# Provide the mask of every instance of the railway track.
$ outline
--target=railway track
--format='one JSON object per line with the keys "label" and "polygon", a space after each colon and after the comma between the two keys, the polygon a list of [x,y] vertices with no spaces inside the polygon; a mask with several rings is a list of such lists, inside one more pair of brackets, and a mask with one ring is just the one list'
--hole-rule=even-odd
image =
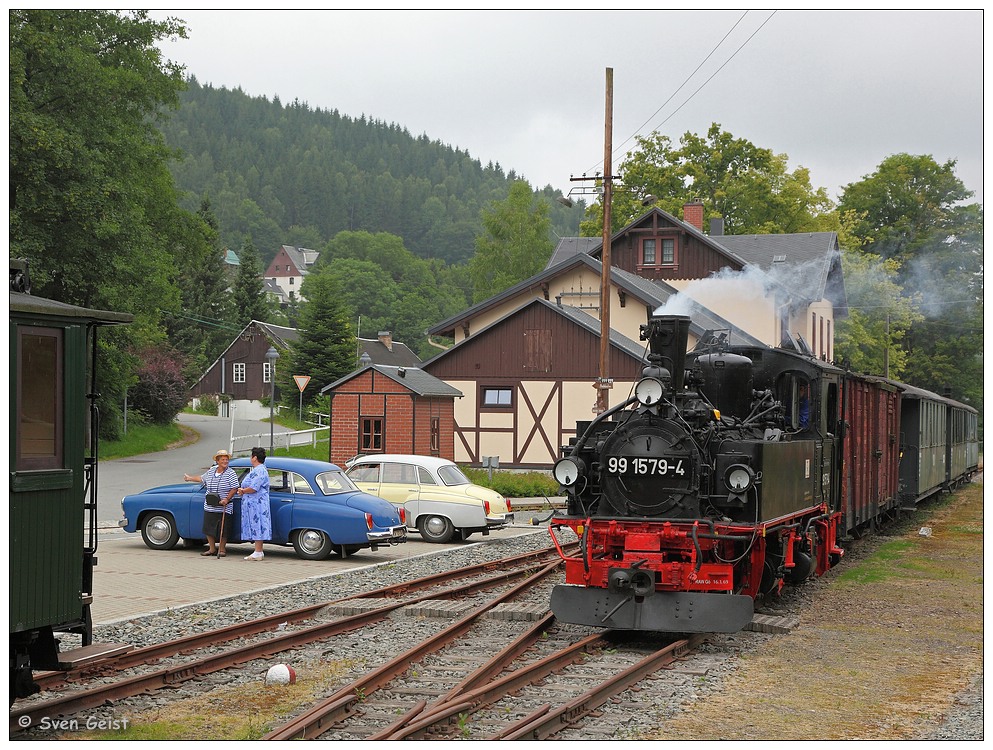
{"label": "railway track", "polygon": [[[55,697],[39,696],[19,703],[10,714],[10,731],[12,735],[39,724],[40,720],[69,716],[82,711],[205,676],[382,622],[398,609],[420,601],[432,599],[465,598],[529,575],[532,569],[558,557],[552,547],[537,551],[436,574],[330,602],[326,602],[136,650],[110,661],[72,672],[40,673],[37,681],[49,690],[69,688]],[[314,623],[332,605],[370,597],[382,603],[363,612]],[[152,668],[161,661],[175,662],[158,669]]]}
{"label": "railway track", "polygon": [[[128,698],[182,685],[197,694],[209,692],[215,684],[228,686],[239,673],[254,683],[260,668],[259,660],[293,651],[295,664],[353,650],[363,637],[382,643],[386,632],[401,633],[411,642],[378,658],[365,657],[320,700],[274,728],[264,739],[319,737],[323,739],[478,739],[545,738],[559,735],[648,676],[666,675],[661,666],[690,654],[696,643],[684,641],[628,645],[610,634],[558,623],[547,610],[548,592],[557,579],[559,559],[551,548],[422,578],[141,649],[95,669],[45,675],[45,679],[63,693],[27,701],[10,714],[10,735],[31,738],[30,726],[109,705],[113,711],[140,712],[142,698]],[[174,700],[173,692],[152,701]],[[271,727],[279,720],[263,719]]]}

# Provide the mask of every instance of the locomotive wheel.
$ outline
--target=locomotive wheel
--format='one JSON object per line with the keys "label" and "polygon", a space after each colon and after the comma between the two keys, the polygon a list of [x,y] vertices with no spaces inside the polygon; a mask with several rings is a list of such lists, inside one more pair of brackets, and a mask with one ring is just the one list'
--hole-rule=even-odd
{"label": "locomotive wheel", "polygon": [[303,559],[316,560],[326,559],[331,553],[335,546],[327,534],[318,529],[302,529],[293,536],[293,545],[297,555]]}
{"label": "locomotive wheel", "polygon": [[422,517],[417,520],[417,526],[422,538],[426,541],[434,543],[447,543],[452,539],[455,533],[455,528],[451,521],[446,517],[432,515]]}
{"label": "locomotive wheel", "polygon": [[141,524],[141,533],[143,540],[147,547],[158,550],[168,550],[175,547],[180,537],[173,518],[169,513],[153,512],[144,517]]}

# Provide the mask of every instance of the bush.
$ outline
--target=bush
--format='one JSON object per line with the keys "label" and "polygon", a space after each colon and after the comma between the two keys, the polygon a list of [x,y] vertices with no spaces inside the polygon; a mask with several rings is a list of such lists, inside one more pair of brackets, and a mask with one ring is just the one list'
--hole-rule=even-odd
{"label": "bush", "polygon": [[197,398],[197,402],[193,413],[217,416],[219,412],[219,398],[214,395],[205,395]]}
{"label": "bush", "polygon": [[494,471],[490,481],[488,469],[469,468],[462,466],[463,471],[473,483],[493,489],[506,497],[517,498],[542,497],[551,497],[559,495],[559,485],[549,474],[536,471],[528,472]]}
{"label": "bush", "polygon": [[188,390],[183,376],[184,366],[184,358],[178,352],[166,347],[147,347],[135,353],[140,363],[137,372],[138,382],[130,390],[128,395],[129,403],[133,408],[146,414],[154,424],[166,425],[172,422],[188,401]]}

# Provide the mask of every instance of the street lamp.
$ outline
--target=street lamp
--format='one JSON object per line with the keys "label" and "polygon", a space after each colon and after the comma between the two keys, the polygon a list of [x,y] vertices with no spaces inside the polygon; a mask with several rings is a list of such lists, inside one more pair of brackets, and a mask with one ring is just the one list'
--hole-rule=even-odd
{"label": "street lamp", "polygon": [[273,453],[274,439],[274,411],[275,389],[275,364],[280,355],[274,347],[270,347],[264,356],[269,363],[269,372],[271,384],[270,405],[270,454]]}

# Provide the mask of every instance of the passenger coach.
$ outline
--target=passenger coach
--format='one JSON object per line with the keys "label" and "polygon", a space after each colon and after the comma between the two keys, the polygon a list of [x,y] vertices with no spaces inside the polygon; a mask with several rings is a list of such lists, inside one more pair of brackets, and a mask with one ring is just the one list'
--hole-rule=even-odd
{"label": "passenger coach", "polygon": [[94,401],[97,390],[95,375],[96,332],[99,327],[131,322],[131,315],[82,308],[31,296],[25,263],[11,262],[9,319],[10,377],[9,538],[10,701],[36,692],[31,670],[53,670],[72,662],[73,654],[60,653],[58,633],[78,633],[89,657],[94,655],[90,609],[96,548],[96,483],[98,414]]}

